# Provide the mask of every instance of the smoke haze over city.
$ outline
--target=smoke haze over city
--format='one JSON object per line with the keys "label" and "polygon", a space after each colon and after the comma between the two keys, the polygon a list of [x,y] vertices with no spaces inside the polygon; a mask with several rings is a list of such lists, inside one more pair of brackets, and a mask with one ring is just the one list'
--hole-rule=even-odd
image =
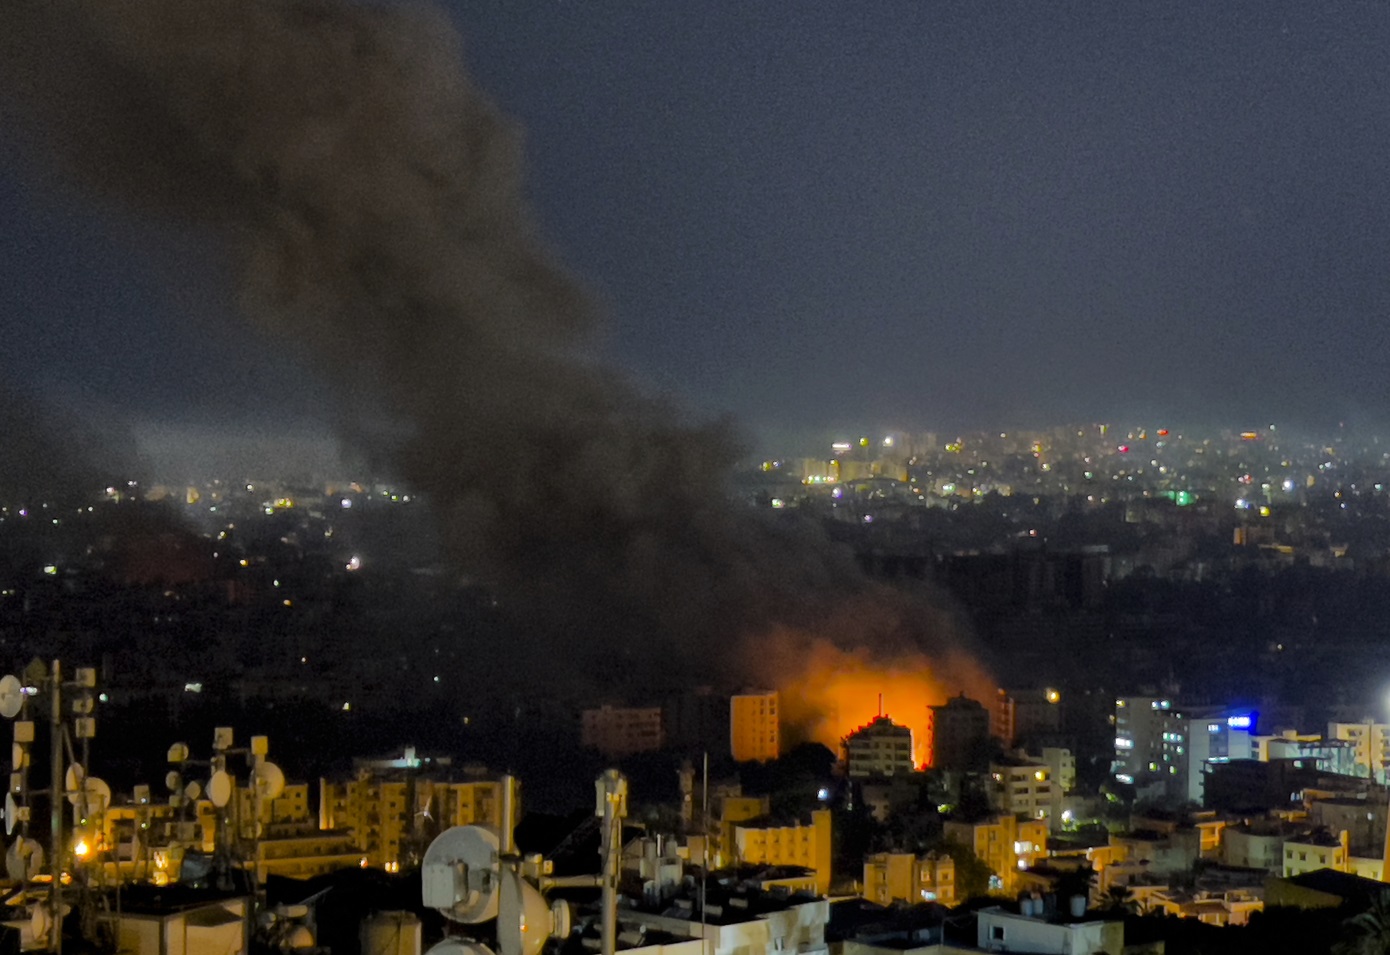
{"label": "smoke haze over city", "polygon": [[[1390,25],[1378,5],[1231,3],[1178,16],[1067,4],[1045,12],[970,5],[803,11],[795,18],[733,4],[624,13],[575,4],[446,4],[439,13],[462,32],[464,57],[482,87],[522,129],[526,190],[557,256],[594,291],[606,325],[601,347],[620,367],[699,414],[733,412],[748,430],[781,447],[843,426],[1010,427],[1122,417],[1227,425],[1388,419],[1381,359],[1387,245],[1384,88],[1373,82]],[[326,433],[333,399],[288,347],[183,319],[190,312],[229,311],[218,284],[187,265],[212,259],[166,228],[72,202],[35,183],[34,163],[9,162],[0,178],[0,203],[12,238],[0,252],[4,376],[44,402],[62,401],[86,415],[121,416],[140,434],[191,424],[210,432],[296,420]],[[175,460],[176,442],[148,440]]]}
{"label": "smoke haze over city", "polygon": [[1085,4],[608,5],[500,0],[8,0],[0,10],[0,645],[0,715],[16,720],[5,809],[10,943],[67,951],[196,949],[357,955],[370,949],[429,955],[643,955],[701,948],[750,955],[927,949],[1319,953],[1384,936],[1390,856],[1390,378],[1385,357],[1390,251],[1390,6],[1277,0],[1149,8]]}
{"label": "smoke haze over city", "polygon": [[309,2],[286,5],[150,4],[117,13],[95,4],[22,6],[12,17],[22,50],[11,69],[19,122],[82,190],[142,217],[165,217],[229,257],[227,290],[252,326],[303,355],[333,400],[333,422],[346,443],[380,470],[426,496],[442,523],[442,539],[455,565],[497,586],[504,604],[539,635],[511,660],[532,675],[603,682],[759,674],[764,659],[743,650],[775,626],[857,647],[912,652],[950,674],[946,648],[961,657],[962,636],[947,616],[867,581],[844,553],[806,525],[739,518],[718,493],[737,447],[724,426],[683,424],[681,411],[646,396],[578,351],[593,320],[590,304],[535,239],[521,200],[515,136],[461,71],[450,26],[438,13]]}
{"label": "smoke haze over city", "polygon": [[[1361,8],[1230,7],[1179,21],[1098,17],[911,10],[826,31],[743,11],[698,29],[670,10],[624,21],[553,8],[532,31],[494,8],[146,4],[133,13],[77,4],[14,6],[5,57],[13,165],[2,184],[6,206],[43,223],[30,243],[13,248],[3,316],[28,359],[12,377],[33,410],[119,423],[133,459],[188,470],[278,468],[302,475],[352,467],[403,480],[435,502],[456,564],[502,586],[543,634],[601,633],[594,672],[627,669],[661,632],[677,652],[660,662],[679,674],[709,666],[694,649],[789,633],[814,645],[835,629],[896,655],[958,647],[964,635],[934,600],[880,613],[884,594],[818,534],[794,523],[732,520],[714,492],[750,433],[786,446],[865,420],[907,428],[1058,423],[1059,417],[1148,413],[1219,422],[1379,420],[1388,401],[1378,363],[1384,187],[1371,121],[1347,122],[1377,91],[1345,88],[1382,24]],[[463,73],[456,30],[482,84]],[[945,683],[979,682],[967,661]],[[703,423],[731,410],[742,424]],[[659,57],[654,37],[681,39]]]}

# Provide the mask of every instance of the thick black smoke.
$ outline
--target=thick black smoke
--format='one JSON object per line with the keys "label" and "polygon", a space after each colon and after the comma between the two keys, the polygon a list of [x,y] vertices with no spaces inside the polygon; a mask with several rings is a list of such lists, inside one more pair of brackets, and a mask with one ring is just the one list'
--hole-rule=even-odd
{"label": "thick black smoke", "polygon": [[[299,341],[368,426],[351,435],[434,502],[459,564],[491,581],[542,642],[532,658],[551,667],[577,669],[599,680],[660,671],[673,679],[735,663],[731,650],[776,624],[807,628],[847,601],[879,602],[845,557],[805,530],[768,527],[730,509],[721,485],[736,447],[727,428],[682,426],[672,412],[580,357],[593,316],[582,294],[538,244],[520,196],[517,137],[466,78],[452,27],[434,10],[311,0],[142,0],[132,3],[8,0],[0,14],[0,69],[15,106],[10,115],[85,190],[141,213],[171,214],[203,227],[239,261],[243,312],[269,333]],[[914,632],[913,614],[896,612],[880,630]]]}
{"label": "thick black smoke", "polygon": [[16,510],[26,507],[37,509],[41,504],[84,505],[98,498],[106,487],[129,480],[144,481],[149,465],[141,459],[132,435],[109,426],[99,432],[63,409],[45,406],[28,395],[0,383],[0,505]]}

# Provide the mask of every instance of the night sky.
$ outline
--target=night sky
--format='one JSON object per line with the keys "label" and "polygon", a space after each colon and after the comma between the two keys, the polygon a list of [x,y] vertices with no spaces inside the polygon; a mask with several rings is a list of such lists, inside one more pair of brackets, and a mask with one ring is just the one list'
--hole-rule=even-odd
{"label": "night sky", "polygon": [[[483,0],[449,5],[476,79],[524,131],[528,187],[543,234],[599,302],[607,323],[596,348],[621,372],[703,414],[730,412],[771,451],[842,428],[936,429],[1041,425],[1107,419],[1236,425],[1390,421],[1385,320],[1390,308],[1390,6],[1380,3],[1066,4],[615,4]],[[32,398],[138,434],[157,455],[231,434],[239,446],[281,431],[314,454],[333,396],[301,371],[289,346],[203,319],[232,312],[216,253],[189,234],[95,209],[52,185],[29,154],[5,141],[0,147],[0,381]]]}

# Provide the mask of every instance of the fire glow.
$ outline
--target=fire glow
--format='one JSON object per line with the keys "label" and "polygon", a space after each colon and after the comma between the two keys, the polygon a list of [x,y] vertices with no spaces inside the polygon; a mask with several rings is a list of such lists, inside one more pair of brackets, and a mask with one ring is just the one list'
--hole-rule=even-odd
{"label": "fire glow", "polygon": [[881,713],[912,730],[914,761],[918,768],[932,764],[929,706],[940,705],[963,687],[976,692],[989,684],[972,660],[935,661],[917,650],[885,655],[862,648],[846,650],[819,639],[796,654],[796,662],[783,670],[778,682],[784,723],[809,740],[821,743],[839,753],[842,739]]}

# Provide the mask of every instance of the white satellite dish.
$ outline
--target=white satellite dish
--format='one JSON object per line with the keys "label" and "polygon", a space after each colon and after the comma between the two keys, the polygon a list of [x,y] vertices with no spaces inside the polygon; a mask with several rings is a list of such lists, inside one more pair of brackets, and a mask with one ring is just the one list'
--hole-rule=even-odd
{"label": "white satellite dish", "polygon": [[18,807],[13,794],[7,792],[4,801],[4,812],[5,830],[7,835],[12,834],[18,817]]}
{"label": "white satellite dish", "polygon": [[233,789],[233,781],[229,774],[222,770],[218,770],[212,774],[207,786],[207,795],[213,805],[219,808],[226,806],[232,797]]}
{"label": "white satellite dish", "polygon": [[499,856],[500,839],[496,831],[487,826],[471,825],[450,828],[435,839],[427,849],[422,861],[422,900],[424,905],[437,909],[449,919],[456,922],[475,923],[495,918],[498,912],[500,871]]}
{"label": "white satellite dish", "polygon": [[44,853],[41,846],[36,840],[29,838],[16,839],[6,852],[5,861],[6,874],[14,881],[32,880],[43,869]]}
{"label": "white satellite dish", "polygon": [[183,784],[181,775],[176,771],[172,770],[166,774],[165,780],[166,786],[171,792],[180,790]]}
{"label": "white satellite dish", "polygon": [[279,766],[274,763],[262,760],[255,768],[252,773],[253,784],[260,790],[263,798],[272,799],[277,799],[283,794],[286,783],[285,775]]}
{"label": "white satellite dish", "polygon": [[7,674],[0,678],[0,715],[8,719],[15,717],[22,707],[24,696],[21,682],[15,675]]}
{"label": "white satellite dish", "polygon": [[29,763],[28,752],[23,743],[16,742],[12,744],[12,769],[17,772],[26,767]]}
{"label": "white satellite dish", "polygon": [[[30,918],[30,927],[32,935],[35,940],[45,939],[53,925],[53,921],[49,904],[45,902],[40,902],[35,905]],[[71,906],[62,903],[60,910],[65,917],[71,910]]]}
{"label": "white satellite dish", "polygon": [[69,802],[73,807],[81,808],[84,795],[86,800],[86,811],[90,813],[99,813],[103,811],[110,805],[112,793],[108,784],[103,780],[97,777],[88,777],[83,780],[80,788],[68,792],[67,797]]}
{"label": "white satellite dish", "polygon": [[169,747],[167,754],[167,761],[171,763],[179,763],[187,760],[189,755],[189,747],[184,743],[180,742],[176,742]]}
{"label": "white satellite dish", "polygon": [[70,802],[75,805],[77,796],[81,791],[81,785],[86,773],[79,764],[71,764],[67,767],[64,777],[64,789]]}
{"label": "white satellite dish", "polygon": [[539,955],[553,929],[552,912],[539,890],[525,881],[515,869],[509,866],[501,874],[497,938],[500,955]]}
{"label": "white satellite dish", "polygon": [[491,949],[479,942],[458,938],[445,938],[430,948],[424,955],[494,955]]}

